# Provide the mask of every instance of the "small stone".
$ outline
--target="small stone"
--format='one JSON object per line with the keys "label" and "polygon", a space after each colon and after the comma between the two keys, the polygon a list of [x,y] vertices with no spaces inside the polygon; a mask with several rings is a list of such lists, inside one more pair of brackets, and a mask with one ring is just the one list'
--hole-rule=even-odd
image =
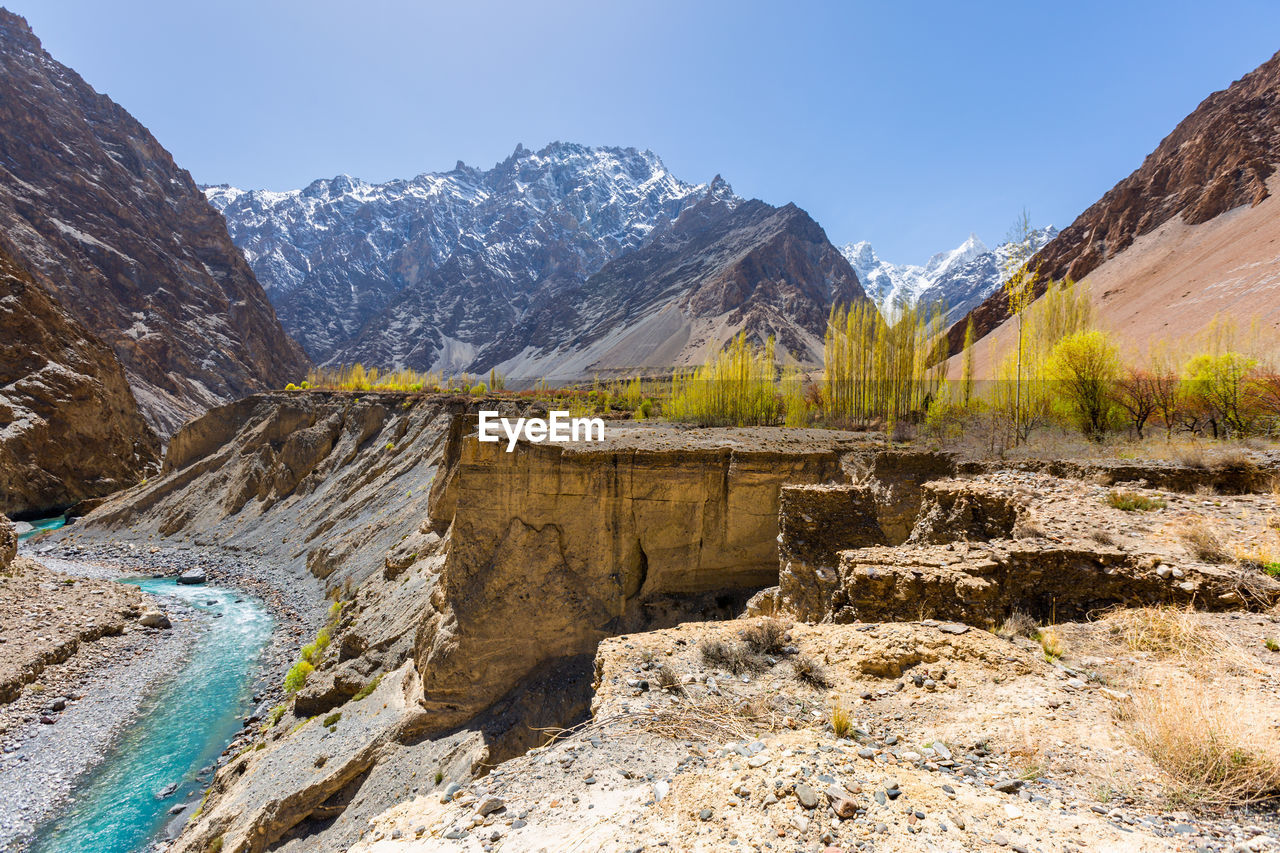
{"label": "small stone", "polygon": [[483,817],[505,808],[505,804],[503,800],[495,796],[490,795],[482,798],[476,808],[476,815]]}
{"label": "small stone", "polygon": [[703,808],[699,813],[699,819],[704,822],[710,820],[714,813],[712,809],[708,808]]}
{"label": "small stone", "polygon": [[818,798],[816,792],[807,784],[801,783],[796,786],[795,790],[796,798],[805,809],[814,809],[818,804]]}

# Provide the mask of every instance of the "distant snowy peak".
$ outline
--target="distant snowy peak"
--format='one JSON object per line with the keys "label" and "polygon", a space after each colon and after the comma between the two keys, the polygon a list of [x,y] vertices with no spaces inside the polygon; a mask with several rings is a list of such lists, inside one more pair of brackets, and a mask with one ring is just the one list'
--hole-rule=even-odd
{"label": "distant snowy peak", "polygon": [[[486,171],[460,162],[451,170],[373,184],[347,175],[317,180],[300,189],[277,191],[214,186],[204,188],[210,203],[224,215],[231,234],[271,298],[283,323],[318,362],[343,357],[360,340],[389,334],[370,325],[380,314],[417,292],[423,304],[397,317],[397,322],[423,321],[419,330],[404,328],[401,340],[377,346],[377,355],[389,364],[424,358],[416,351],[428,346],[444,351],[442,342],[426,343],[427,328],[478,348],[484,336],[520,317],[540,289],[558,290],[586,279],[613,259],[643,247],[670,228],[680,214],[706,197],[734,207],[741,201],[722,178],[698,185],[676,179],[653,151],[557,142],[535,151],[518,144],[510,155]],[[493,298],[489,319],[475,312],[478,302]]]}
{"label": "distant snowy peak", "polygon": [[880,259],[869,242],[861,241],[845,246],[840,250],[857,274],[859,280],[867,294],[885,315],[895,314],[903,308],[914,305],[924,277],[924,268],[919,266],[894,264]]}
{"label": "distant snowy peak", "polygon": [[[867,293],[886,317],[894,316],[907,308],[922,306],[945,306],[947,324],[952,323],[982,301],[1003,282],[1013,245],[1006,242],[990,250],[976,235],[972,234],[955,249],[934,254],[923,266],[890,263],[879,258],[870,244],[864,241],[846,245],[841,251],[855,270]],[[1057,228],[1049,226],[1030,232],[1031,253],[1037,251],[1057,235]]]}
{"label": "distant snowy peak", "polygon": [[930,286],[948,275],[952,274],[957,270],[977,257],[989,251],[980,239],[975,234],[971,233],[968,239],[955,249],[938,253],[932,256],[924,267],[924,278]]}

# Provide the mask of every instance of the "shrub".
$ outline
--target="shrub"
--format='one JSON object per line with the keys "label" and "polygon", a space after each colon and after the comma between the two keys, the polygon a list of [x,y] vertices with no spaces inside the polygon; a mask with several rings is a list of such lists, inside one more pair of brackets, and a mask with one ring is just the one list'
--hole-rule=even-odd
{"label": "shrub", "polygon": [[302,647],[301,652],[301,659],[308,662],[314,663],[316,659],[329,645],[331,636],[329,628],[325,627],[318,632],[316,638],[310,643]]}
{"label": "shrub", "polygon": [[485,383],[478,383],[470,388],[469,392],[471,396],[481,396],[487,394],[488,389]]}
{"label": "shrub", "polygon": [[786,632],[781,622],[775,619],[765,619],[746,628],[742,633],[744,641],[749,649],[757,654],[777,655],[781,654],[786,644],[785,636]]}
{"label": "shrub", "polygon": [[309,675],[314,671],[314,667],[308,660],[300,660],[293,665],[285,676],[284,687],[288,694],[296,693],[305,685]]}
{"label": "shrub", "polygon": [[700,644],[701,658],[706,665],[724,670],[733,674],[763,670],[767,665],[763,658],[750,650],[744,643],[715,640],[707,640]]}
{"label": "shrub", "polygon": [[791,661],[795,677],[800,681],[817,688],[829,688],[831,684],[823,667],[811,658],[807,656],[800,655],[795,657]]}
{"label": "shrub", "polygon": [[298,386],[291,382],[286,385],[285,390],[288,391],[293,391],[300,390]]}
{"label": "shrub", "polygon": [[277,725],[283,716],[287,709],[285,704],[282,703],[274,707],[268,715],[268,728],[272,728]]}
{"label": "shrub", "polygon": [[1280,642],[1278,642],[1273,638],[1266,638],[1263,643],[1267,649],[1273,652],[1280,651]]}
{"label": "shrub", "polygon": [[342,712],[335,712],[325,717],[322,722],[322,725],[326,728],[334,726],[342,719]]}
{"label": "shrub", "polygon": [[1229,562],[1230,557],[1223,543],[1216,533],[1203,518],[1190,518],[1178,533],[1189,553],[1202,562],[1218,564]]}
{"label": "shrub", "polygon": [[1108,493],[1106,501],[1111,507],[1124,511],[1151,511],[1164,508],[1168,505],[1164,499],[1152,497],[1128,490],[1114,490]]}
{"label": "shrub", "polygon": [[443,772],[441,770],[437,770],[435,774],[434,779],[436,785],[440,785],[442,783],[444,776]]}

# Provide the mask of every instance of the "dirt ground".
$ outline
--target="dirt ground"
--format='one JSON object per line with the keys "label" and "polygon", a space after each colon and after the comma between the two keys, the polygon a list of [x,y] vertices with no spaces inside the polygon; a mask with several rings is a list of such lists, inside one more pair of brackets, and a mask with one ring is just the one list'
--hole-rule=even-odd
{"label": "dirt ground", "polygon": [[[735,675],[707,662],[702,652],[710,641],[734,642],[756,620],[692,625],[604,641],[598,657],[594,723],[546,747],[501,765],[467,789],[442,789],[397,806],[378,818],[357,851],[500,850],[524,851],[741,850],[1180,850],[1271,849],[1280,827],[1273,812],[1232,811],[1172,801],[1164,774],[1138,746],[1125,718],[1137,692],[1155,683],[1206,685],[1280,720],[1280,656],[1263,643],[1280,630],[1275,614],[1193,614],[1192,624],[1229,644],[1211,660],[1178,660],[1130,648],[1113,619],[1054,627],[1066,649],[1061,659],[1048,660],[1040,643],[1024,635],[1005,638],[974,628],[937,622],[836,625],[788,624],[784,648],[763,659],[762,670]],[[805,660],[818,665],[820,685],[800,679]],[[833,733],[833,719],[844,712],[851,718],[844,738]]]}

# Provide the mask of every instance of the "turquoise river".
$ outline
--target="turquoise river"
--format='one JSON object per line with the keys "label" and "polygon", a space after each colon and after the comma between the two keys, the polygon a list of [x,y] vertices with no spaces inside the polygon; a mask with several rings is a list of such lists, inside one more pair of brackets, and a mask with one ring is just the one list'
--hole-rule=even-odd
{"label": "turquoise river", "polygon": [[[251,708],[253,686],[262,652],[272,632],[273,619],[261,602],[232,590],[204,585],[183,586],[170,579],[126,580],[163,601],[179,601],[201,612],[200,629],[186,662],[173,678],[146,699],[137,716],[101,763],[83,778],[73,792],[74,801],[39,832],[30,849],[35,853],[133,853],[147,849],[153,841],[163,837],[171,808],[203,793],[195,774],[216,760],[242,725],[242,718]],[[157,795],[173,783],[179,783],[173,796],[162,798]]]}

